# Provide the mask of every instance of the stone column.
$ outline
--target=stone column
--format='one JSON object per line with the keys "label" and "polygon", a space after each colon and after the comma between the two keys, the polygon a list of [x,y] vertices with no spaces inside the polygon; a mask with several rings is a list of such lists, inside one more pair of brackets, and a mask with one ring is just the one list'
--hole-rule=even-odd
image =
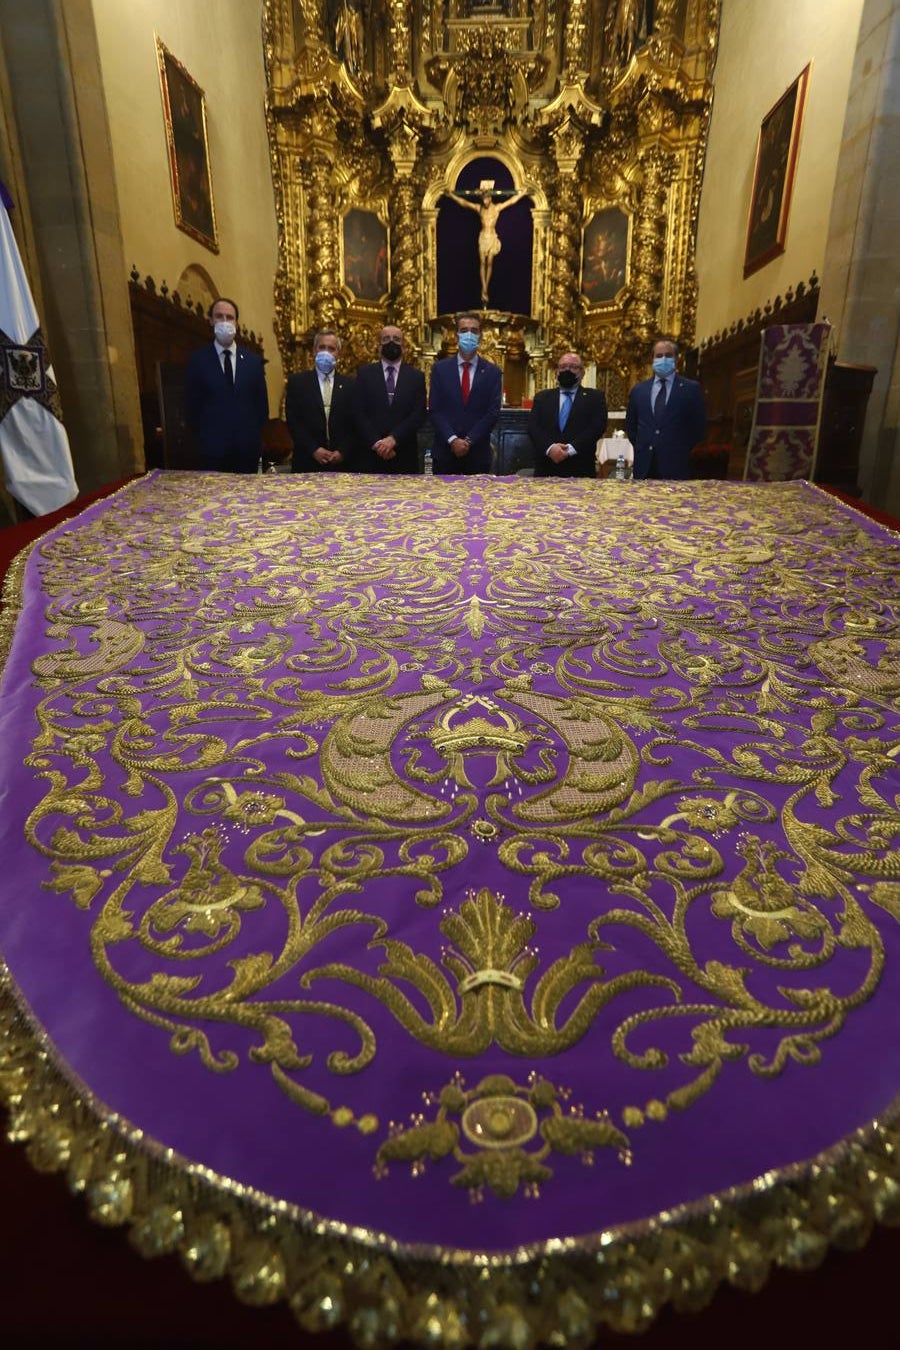
{"label": "stone column", "polygon": [[822,275],[819,312],[832,322],[840,361],[878,367],[869,404],[860,455],[860,478],[864,499],[900,517],[900,328],[897,317],[897,298],[900,287],[900,0],[865,0],[851,79]]}
{"label": "stone column", "polygon": [[128,290],[128,272],[121,236],[114,167],[91,0],[0,0],[0,63],[7,93],[9,156],[18,169],[13,187],[27,198],[15,223],[30,222],[30,235],[22,254],[36,261],[39,277],[33,284],[58,385],[79,488],[85,492],[143,468],[142,434]]}

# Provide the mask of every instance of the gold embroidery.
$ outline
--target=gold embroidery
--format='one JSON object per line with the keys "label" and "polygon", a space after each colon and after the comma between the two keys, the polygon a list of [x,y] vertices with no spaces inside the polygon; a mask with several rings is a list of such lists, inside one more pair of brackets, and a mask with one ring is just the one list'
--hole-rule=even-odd
{"label": "gold embroidery", "polygon": [[[678,1086],[620,1109],[624,1126],[664,1128],[731,1064],[762,1079],[820,1058],[825,1042],[879,985],[886,953],[874,922],[900,915],[895,794],[897,747],[886,727],[896,696],[896,616],[888,597],[898,558],[841,513],[814,569],[806,565],[817,516],[800,492],[748,493],[737,485],[714,485],[724,519],[708,515],[703,484],[666,485],[643,511],[641,533],[626,493],[601,532],[585,525],[580,488],[554,498],[561,524],[550,555],[544,543],[548,488],[518,482],[485,488],[484,563],[463,555],[470,523],[456,493],[436,481],[428,498],[441,504],[441,531],[399,492],[393,526],[369,546],[353,524],[354,484],[338,484],[330,515],[303,482],[285,484],[286,505],[273,496],[262,533],[243,520],[227,485],[197,489],[187,511],[173,474],[160,504],[139,487],[122,498],[117,516],[38,545],[48,601],[48,649],[31,762],[46,791],[27,828],[57,890],[91,915],[94,961],[130,1010],[160,1026],[175,1053],[198,1054],[213,1072],[228,1073],[234,1051],[207,1038],[208,1021],[254,1032],[252,1055],[299,1106],[371,1138],[377,1118],[307,1088],[303,1019],[313,1015],[354,1036],[353,1048],[328,1060],[336,1080],[377,1063],[376,1041],[364,1015],[313,996],[326,974],[351,984],[440,1054],[473,1055],[492,1041],[513,1054],[560,1053],[591,1029],[602,1008],[613,1052],[643,1080],[663,1063],[653,1028],[683,1026]],[[130,1222],[143,1250],[175,1250],[202,1276],[236,1273],[248,1298],[288,1297],[306,1326],[362,1314],[375,1287],[403,1331],[483,1315],[530,1335],[604,1322],[635,1330],[678,1288],[682,1304],[702,1303],[721,1278],[752,1288],[773,1260],[795,1267],[819,1258],[827,1241],[858,1245],[874,1221],[900,1218],[893,1115],[808,1167],[763,1176],[752,1187],[638,1229],[483,1260],[496,1283],[471,1299],[437,1272],[407,1296],[390,1263],[325,1221],[334,1245],[300,1261],[275,1206],[221,1179],[159,1169],[150,1144],[74,1096],[10,1002],[0,1069],[11,1137],[26,1140],[37,1164],[67,1171],[102,1222]],[[460,1149],[492,1156],[537,1147],[523,1087],[514,1085],[450,1113]],[[445,970],[397,938],[367,899],[377,878],[402,881],[448,941]],[[447,912],[444,882],[471,849],[505,865],[515,905],[486,890]],[[590,1281],[529,1293],[515,1262],[595,1249],[603,1254]],[[378,973],[319,962],[319,944],[338,923],[384,957]],[[640,935],[667,972],[650,981],[642,967],[614,979],[603,970],[621,935]],[[529,907],[539,919],[591,909],[559,962],[544,960]],[[267,909],[282,916],[282,941],[229,962],[229,947]],[[728,958],[709,961],[693,943],[698,918],[732,938]],[[295,969],[303,989],[289,1011],[265,1005],[268,982]],[[141,985],[123,979],[120,958],[131,943],[162,966]],[[774,1008],[753,982],[760,971],[778,980],[786,1001]],[[286,747],[287,771],[269,777],[265,749],[273,738]],[[198,997],[197,971],[228,972],[215,996]],[[626,990],[642,996],[641,1012],[619,1019],[615,999]],[[140,569],[127,556],[135,527],[149,538]],[[113,755],[118,796],[98,766],[101,747]],[[404,996],[403,987],[427,991],[428,1018]],[[671,768],[675,745],[691,757],[682,778]],[[751,1043],[758,1027],[775,1030],[764,1053]],[[225,733],[238,713],[244,739],[233,745]],[[286,647],[290,625],[301,625],[303,646]],[[705,579],[716,579],[716,604],[706,605]],[[760,837],[764,825],[778,827],[778,846]],[[827,829],[814,820],[820,805],[832,809]]]}
{"label": "gold embroidery", "polygon": [[[589,1120],[578,1107],[563,1112],[559,1089],[533,1073],[524,1087],[505,1075],[494,1075],[483,1079],[470,1091],[459,1074],[433,1098],[427,1097],[426,1102],[438,1101],[435,1121],[425,1122],[418,1117],[409,1128],[394,1127],[388,1140],[378,1150],[375,1175],[384,1178],[392,1161],[410,1161],[413,1175],[421,1174],[427,1161],[438,1163],[451,1156],[463,1167],[450,1178],[453,1184],[468,1190],[473,1200],[482,1200],[486,1187],[499,1197],[511,1197],[522,1186],[526,1193],[536,1197],[554,1173],[545,1160],[553,1153],[580,1156],[585,1165],[593,1162],[594,1149],[614,1147],[624,1163],[630,1162],[627,1136],[614,1128],[604,1112]],[[466,1151],[460,1135],[478,1151]],[[540,1135],[540,1141],[532,1150],[525,1147]]]}

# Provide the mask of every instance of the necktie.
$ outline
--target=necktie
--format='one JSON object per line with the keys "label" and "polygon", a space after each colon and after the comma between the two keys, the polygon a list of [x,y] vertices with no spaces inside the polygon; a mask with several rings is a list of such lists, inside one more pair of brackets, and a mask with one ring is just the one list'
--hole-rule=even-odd
{"label": "necktie", "polygon": [[223,353],[224,361],[224,370],[226,382],[229,387],[233,387],[234,383],[234,374],[232,362],[232,354],[230,349],[225,349]]}
{"label": "necktie", "polygon": [[662,419],[663,414],[666,406],[666,380],[661,380],[656,396],[653,407],[653,413],[655,422],[659,423]]}
{"label": "necktie", "polygon": [[330,411],[332,399],[332,376],[329,374],[323,377],[322,386],[322,393],[326,427],[326,433],[329,427]]}
{"label": "necktie", "polygon": [[393,366],[388,366],[386,373],[386,391],[389,404],[393,402],[396,384],[396,374]]}
{"label": "necktie", "polygon": [[463,404],[467,403],[470,392],[470,362],[464,362],[462,372],[461,389]]}
{"label": "necktie", "polygon": [[560,407],[559,416],[559,428],[561,432],[564,429],[568,420],[571,411],[575,390],[563,391],[563,401]]}

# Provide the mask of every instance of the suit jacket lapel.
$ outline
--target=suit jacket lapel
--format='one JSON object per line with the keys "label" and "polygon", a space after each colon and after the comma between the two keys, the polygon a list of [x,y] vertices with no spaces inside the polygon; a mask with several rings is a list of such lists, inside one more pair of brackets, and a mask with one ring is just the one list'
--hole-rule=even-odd
{"label": "suit jacket lapel", "polygon": [[572,401],[565,427],[560,427],[559,422],[561,411],[561,392],[558,388],[551,391],[555,398],[555,413],[556,425],[564,442],[566,436],[578,422],[578,411],[582,401],[582,390],[580,385]]}
{"label": "suit jacket lapel", "polygon": [[584,398],[583,399],[584,392],[580,384],[573,400],[565,430],[570,432],[580,419],[580,411],[583,406]]}

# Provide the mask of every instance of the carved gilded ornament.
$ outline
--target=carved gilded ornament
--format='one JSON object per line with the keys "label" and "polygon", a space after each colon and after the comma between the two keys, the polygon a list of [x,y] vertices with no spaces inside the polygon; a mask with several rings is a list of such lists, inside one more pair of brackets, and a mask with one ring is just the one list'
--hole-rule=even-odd
{"label": "carved gilded ornament", "polygon": [[[694,255],[698,194],[717,29],[716,7],[658,0],[648,29],[648,9],[629,0],[472,4],[392,0],[367,15],[352,52],[333,5],[266,0],[265,22],[270,118],[282,254],[277,292],[279,338],[289,369],[297,365],[296,338],[324,319],[347,327],[367,319],[346,289],[340,268],[339,217],[351,205],[390,221],[390,295],[385,309],[402,323],[414,348],[422,352],[436,308],[437,226],[441,198],[467,163],[480,156],[498,157],[533,201],[531,257],[522,261],[532,274],[529,389],[541,373],[539,352],[573,346],[605,354],[611,372],[626,385],[644,368],[644,344],[665,321],[682,341],[690,339],[695,305]],[[629,216],[628,286],[602,306],[579,303],[583,225],[595,210],[616,207]],[[292,200],[290,184],[296,164],[305,166]]]}

